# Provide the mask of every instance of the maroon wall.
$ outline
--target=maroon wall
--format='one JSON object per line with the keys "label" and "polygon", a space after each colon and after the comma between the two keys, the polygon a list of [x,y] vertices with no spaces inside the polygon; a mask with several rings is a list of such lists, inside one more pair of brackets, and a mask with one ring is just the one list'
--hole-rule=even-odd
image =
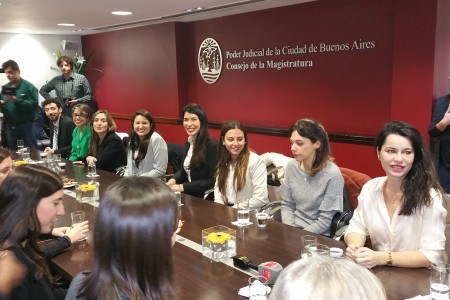
{"label": "maroon wall", "polygon": [[104,72],[100,73],[88,67],[87,75],[94,91],[95,97],[102,109],[106,109],[114,113],[131,114],[138,109],[147,109],[155,116],[159,116],[177,118],[179,114],[178,101],[178,80],[176,44],[176,32],[174,23],[169,23],[158,25],[134,28],[132,29],[92,35],[82,36],[83,52],[88,54],[95,51],[88,66],[100,68]]}
{"label": "maroon wall", "polygon": [[[389,106],[391,98],[392,42],[393,18],[391,1],[318,1],[292,7],[288,7],[192,23],[193,38],[197,48],[205,38],[212,37],[218,41],[224,54],[233,50],[267,48],[302,45],[339,44],[353,44],[354,40],[375,41],[375,49],[309,53],[302,55],[282,55],[251,59],[224,59],[224,64],[272,60],[276,61],[300,59],[313,61],[314,66],[310,68],[293,68],[280,70],[266,69],[239,71],[224,69],[218,83],[211,85],[206,85],[198,74],[194,56],[191,65],[189,99],[195,99],[207,109],[209,118],[213,120],[221,120],[239,117],[243,122],[259,125],[288,127],[298,118],[307,117],[317,119],[323,123],[328,130],[342,132],[375,134],[378,130],[381,124],[390,119]],[[372,122],[367,122],[365,116],[370,112]]]}
{"label": "maroon wall", "polygon": [[[436,51],[436,32],[443,37],[450,29],[437,25],[445,23],[438,20],[449,20],[448,14],[437,15],[438,3],[443,7],[442,0],[390,0],[368,1],[343,0],[339,1],[322,1],[190,23],[173,23],[136,28],[82,37],[84,54],[95,50],[93,65],[103,70],[102,74],[92,71],[88,74],[101,108],[105,108],[116,114],[132,114],[136,109],[146,108],[159,118],[179,118],[180,109],[188,102],[197,102],[204,106],[211,121],[221,121],[237,117],[246,124],[287,128],[297,119],[305,117],[318,119],[329,132],[375,135],[386,120],[403,119],[413,124],[425,134],[430,117],[433,94],[446,94],[446,87],[439,87],[434,68],[436,61],[448,64],[449,56],[444,50]],[[286,46],[353,43],[361,41],[374,42],[375,47],[363,50],[335,51],[238,59],[226,58],[226,52]],[[359,170],[373,176],[383,174],[371,147],[337,142],[331,144],[333,153],[339,165]],[[209,37],[216,39],[221,47],[225,65],[219,80],[214,84],[205,84],[197,69],[198,51],[202,41]],[[240,71],[226,69],[226,64],[259,61],[273,60],[313,60],[313,68],[263,69]],[[251,134],[249,138],[251,146],[258,152],[278,152],[290,155],[288,138],[257,134]],[[168,142],[184,143],[186,136],[180,125],[158,124],[158,130]],[[129,120],[119,120],[119,130],[129,131]],[[448,39],[440,47],[448,47]],[[211,130],[214,136],[218,136],[217,130]]]}

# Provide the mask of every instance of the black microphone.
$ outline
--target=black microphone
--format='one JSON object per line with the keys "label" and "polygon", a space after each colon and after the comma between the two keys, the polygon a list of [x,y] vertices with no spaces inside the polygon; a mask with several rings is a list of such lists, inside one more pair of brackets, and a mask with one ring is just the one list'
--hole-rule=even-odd
{"label": "black microphone", "polygon": [[242,269],[246,270],[250,268],[255,269],[253,270],[258,270],[258,266],[252,263],[250,259],[248,257],[239,255],[237,255],[232,257],[234,266],[239,268]]}

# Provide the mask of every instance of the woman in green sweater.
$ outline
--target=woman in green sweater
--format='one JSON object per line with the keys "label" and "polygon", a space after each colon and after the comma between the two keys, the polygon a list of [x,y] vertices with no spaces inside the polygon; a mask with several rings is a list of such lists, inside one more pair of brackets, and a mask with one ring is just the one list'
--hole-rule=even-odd
{"label": "woman in green sweater", "polygon": [[92,117],[92,112],[89,106],[85,104],[76,104],[72,110],[72,114],[73,120],[76,126],[73,132],[72,139],[72,149],[69,158],[70,161],[84,161],[87,156],[89,147],[90,133],[90,124]]}

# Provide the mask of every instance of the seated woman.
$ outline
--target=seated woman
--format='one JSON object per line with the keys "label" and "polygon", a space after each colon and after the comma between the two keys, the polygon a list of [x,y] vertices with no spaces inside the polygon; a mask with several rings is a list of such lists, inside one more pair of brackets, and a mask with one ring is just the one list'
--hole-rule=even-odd
{"label": "seated woman", "polygon": [[[38,247],[37,238],[40,233],[52,232],[53,224],[58,217],[64,214],[63,197],[63,183],[59,175],[43,167],[35,165],[24,165],[14,169],[4,180],[0,188],[0,235],[0,251],[11,251],[26,268],[26,275],[18,286],[11,291],[11,299],[60,299],[64,297],[65,291],[53,287],[51,274],[46,261],[49,257]],[[65,244],[71,245],[69,236],[64,236]]]}
{"label": "seated woman", "polygon": [[220,142],[223,144],[219,146],[218,155],[218,162],[216,171],[217,177],[214,190],[214,196],[215,202],[236,207],[238,199],[249,199],[249,209],[257,209],[268,203],[267,178],[267,172],[265,163],[260,157],[249,149],[246,129],[240,121],[232,120],[224,123],[221,130],[220,137]]}
{"label": "seated woman", "polygon": [[182,169],[173,176],[167,183],[173,190],[186,193],[203,199],[205,191],[214,187],[215,180],[214,176],[217,160],[217,142],[208,134],[208,122],[206,114],[203,108],[197,104],[187,104],[183,110],[183,125],[188,135],[188,140],[185,148],[184,155],[182,159],[183,165]]}
{"label": "seated woman", "polygon": [[105,110],[99,110],[94,113],[91,129],[91,134],[90,138],[88,155],[85,160],[89,164],[95,163],[97,168],[108,172],[115,173],[117,168],[126,165],[126,154],[124,144],[121,138],[115,133],[116,125],[111,115]]}
{"label": "seated woman", "polygon": [[[378,265],[384,265],[402,267],[428,267],[432,263],[437,263],[443,260],[445,245],[446,210],[443,206],[444,193],[438,182],[429,152],[419,132],[410,125],[400,121],[394,121],[386,124],[376,139],[376,147],[377,155],[387,176],[372,179],[364,185],[359,197],[359,202],[345,235],[347,247],[346,255],[365,267],[371,268]],[[363,246],[369,236],[373,250]]]}
{"label": "seated woman", "polygon": [[74,161],[84,161],[87,155],[89,148],[89,142],[91,133],[90,124],[92,117],[92,112],[89,106],[85,104],[77,104],[72,108],[72,112],[73,120],[76,126],[73,132],[72,139],[72,147],[71,152],[68,159],[73,162]]}
{"label": "seated woman", "polygon": [[385,300],[387,297],[382,284],[376,276],[366,268],[362,267],[347,259],[334,259],[328,256],[317,256],[306,259],[297,260],[286,267],[279,276],[270,294],[269,300],[302,300],[325,299],[353,299],[376,300]]}
{"label": "seated woman", "polygon": [[167,145],[163,138],[155,131],[156,125],[153,118],[150,113],[144,110],[139,110],[134,113],[132,124],[132,129],[129,135],[127,161],[127,166],[124,175],[125,177],[132,176],[145,176],[157,178],[161,178],[165,176],[168,162],[168,156]]}
{"label": "seated woman", "polygon": [[[72,242],[76,242],[85,238],[85,236],[89,228],[87,221],[76,225],[77,226],[72,227],[64,227],[52,228],[52,230],[48,232],[39,234],[39,237],[47,239],[54,238],[51,242],[45,243],[39,245],[42,251],[44,252],[47,259],[51,259],[61,253],[70,246]],[[11,171],[13,166],[13,162],[10,156],[10,153],[4,149],[0,148],[0,186]]]}
{"label": "seated woman", "polygon": [[153,178],[143,177],[128,177],[116,182],[108,188],[100,203],[94,231],[94,252],[95,260],[92,272],[83,272],[76,276],[71,283],[66,299],[174,299],[174,289],[172,285],[173,270],[172,251],[179,222],[179,210],[177,196],[161,181]]}
{"label": "seated woman", "polygon": [[280,188],[282,203],[282,222],[315,233],[329,236],[332,219],[335,213],[343,210],[343,193],[344,181],[339,169],[332,161],[328,136],[323,126],[318,122],[308,119],[301,119],[291,127],[290,132],[291,150],[295,159],[286,164],[285,179]]}

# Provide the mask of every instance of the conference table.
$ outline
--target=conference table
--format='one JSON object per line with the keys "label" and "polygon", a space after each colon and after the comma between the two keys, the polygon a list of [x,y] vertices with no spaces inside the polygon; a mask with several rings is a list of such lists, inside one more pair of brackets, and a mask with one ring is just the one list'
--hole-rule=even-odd
{"label": "conference table", "polygon": [[[213,300],[230,299],[246,299],[238,294],[239,289],[245,286],[251,274],[236,268],[229,264],[213,261],[202,255],[201,250],[202,230],[218,225],[223,225],[236,230],[237,254],[248,256],[256,264],[268,261],[276,261],[284,267],[298,258],[301,251],[300,236],[312,233],[280,223],[276,221],[269,220],[266,228],[259,228],[254,215],[250,215],[250,220],[254,224],[244,227],[238,227],[230,223],[237,219],[237,211],[230,207],[187,195],[182,194],[181,219],[185,221],[182,231],[177,235],[177,243],[173,246],[174,281],[179,299]],[[70,211],[84,210],[90,223],[90,232],[87,242],[83,244],[75,244],[69,249],[51,260],[51,267],[62,276],[70,280],[78,273],[82,271],[92,269],[94,264],[93,251],[93,230],[96,212],[98,208],[86,203],[78,203],[73,196],[73,190],[68,189],[64,198],[65,214],[57,220],[56,226],[68,226],[70,222]],[[430,270],[425,268],[411,269],[392,267],[376,267],[371,270],[382,282],[389,299],[407,299],[419,295],[429,295],[429,282]],[[110,184],[120,179],[118,175],[98,170],[100,187],[100,198]],[[78,180],[85,180],[86,167],[73,165],[68,163],[63,175]],[[345,244],[327,237],[316,235],[319,243],[334,247],[345,249]]]}

